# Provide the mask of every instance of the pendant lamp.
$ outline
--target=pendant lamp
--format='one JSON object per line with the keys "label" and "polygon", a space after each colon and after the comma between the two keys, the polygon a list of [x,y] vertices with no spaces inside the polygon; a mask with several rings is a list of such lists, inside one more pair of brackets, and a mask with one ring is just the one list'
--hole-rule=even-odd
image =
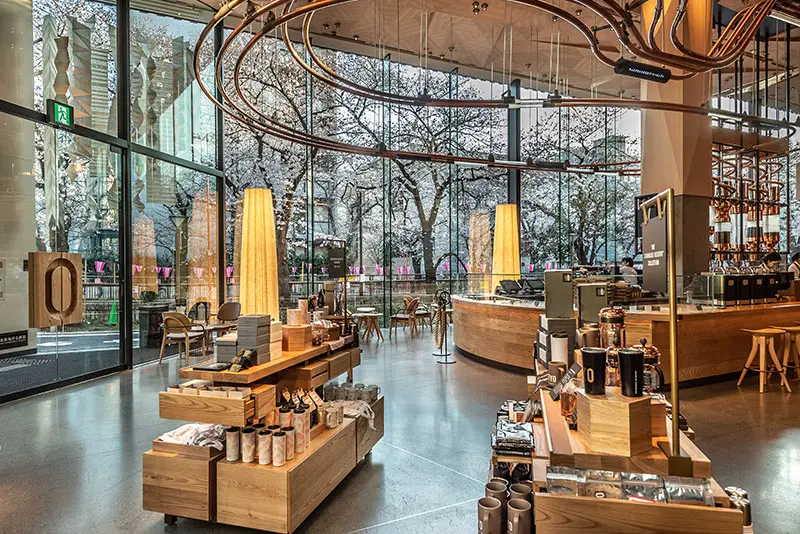
{"label": "pendant lamp", "polygon": [[278,293],[278,273],[273,202],[271,190],[262,188],[245,189],[243,212],[240,283],[240,294],[241,314],[268,314],[275,319],[279,318]]}
{"label": "pendant lamp", "polygon": [[520,273],[519,229],[517,204],[498,204],[496,208],[494,235],[491,293],[500,285],[500,280],[519,280]]}

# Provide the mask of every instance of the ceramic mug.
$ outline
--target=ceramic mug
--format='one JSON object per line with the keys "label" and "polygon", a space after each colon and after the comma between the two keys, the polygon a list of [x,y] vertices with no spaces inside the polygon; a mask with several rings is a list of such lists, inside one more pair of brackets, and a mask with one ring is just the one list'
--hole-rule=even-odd
{"label": "ceramic mug", "polygon": [[509,484],[510,484],[509,481],[501,477],[493,477],[489,480],[490,484],[492,482],[497,482],[503,484],[508,488]]}
{"label": "ceramic mug", "polygon": [[485,487],[485,497],[492,497],[500,501],[504,506],[507,501],[507,485],[500,482],[488,482]]}
{"label": "ceramic mug", "polygon": [[502,534],[502,519],[501,510],[503,506],[501,502],[497,499],[492,497],[483,497],[478,502],[478,530],[479,534]]}
{"label": "ceramic mug", "polygon": [[507,534],[531,534],[532,530],[532,504],[526,500],[518,499],[513,499],[508,502],[507,509]]}
{"label": "ceramic mug", "polygon": [[337,410],[335,407],[331,407],[326,410],[325,415],[325,424],[326,428],[330,429],[334,428],[338,426],[338,417]]}
{"label": "ceramic mug", "polygon": [[528,501],[532,500],[531,499],[532,491],[531,487],[525,484],[514,484],[509,487],[509,501],[516,499]]}

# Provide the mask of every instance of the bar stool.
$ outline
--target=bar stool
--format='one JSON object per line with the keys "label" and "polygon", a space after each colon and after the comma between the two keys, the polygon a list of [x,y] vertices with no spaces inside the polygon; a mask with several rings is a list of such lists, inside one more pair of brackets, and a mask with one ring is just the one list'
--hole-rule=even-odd
{"label": "bar stool", "polygon": [[[766,359],[767,351],[781,378],[781,382],[791,393],[791,389],[785,375],[785,371],[782,367],[775,352],[774,343],[775,338],[784,334],[784,330],[776,328],[764,328],[755,330],[747,329],[742,329],[742,331],[752,334],[752,348],[736,386],[740,386],[748,370],[759,372],[759,391],[763,393],[766,380],[766,374],[771,372],[767,365]],[[759,365],[757,369],[751,367],[757,353],[759,354]]]}
{"label": "bar stool", "polygon": [[[796,378],[800,379],[800,326],[771,326],[769,327],[784,330],[783,360],[782,365],[786,370],[795,369]],[[791,359],[795,362],[791,365],[789,362],[791,352]],[[799,325],[800,321],[796,321]]]}

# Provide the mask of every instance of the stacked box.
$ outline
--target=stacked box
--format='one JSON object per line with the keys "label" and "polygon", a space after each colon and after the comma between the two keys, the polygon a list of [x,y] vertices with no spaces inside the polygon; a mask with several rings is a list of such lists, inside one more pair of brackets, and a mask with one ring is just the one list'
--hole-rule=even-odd
{"label": "stacked box", "polygon": [[270,348],[271,332],[271,317],[268,315],[246,315],[240,317],[238,321],[238,343],[240,349],[255,350],[258,365],[269,362],[271,358]]}
{"label": "stacked box", "polygon": [[228,335],[219,336],[216,341],[217,362],[232,362],[238,351],[237,334],[226,334]]}

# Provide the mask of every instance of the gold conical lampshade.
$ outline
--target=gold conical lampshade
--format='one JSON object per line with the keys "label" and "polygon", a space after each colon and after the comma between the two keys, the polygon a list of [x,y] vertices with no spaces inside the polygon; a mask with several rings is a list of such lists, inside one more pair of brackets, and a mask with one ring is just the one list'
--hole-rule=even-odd
{"label": "gold conical lampshade", "polygon": [[272,193],[269,189],[245,189],[242,228],[240,300],[242,314],[270,314],[274,319],[279,319],[277,253]]}
{"label": "gold conical lampshade", "polygon": [[516,204],[498,204],[496,208],[494,235],[492,274],[492,292],[499,286],[501,280],[518,280],[520,276],[519,227],[518,220],[518,210]]}

